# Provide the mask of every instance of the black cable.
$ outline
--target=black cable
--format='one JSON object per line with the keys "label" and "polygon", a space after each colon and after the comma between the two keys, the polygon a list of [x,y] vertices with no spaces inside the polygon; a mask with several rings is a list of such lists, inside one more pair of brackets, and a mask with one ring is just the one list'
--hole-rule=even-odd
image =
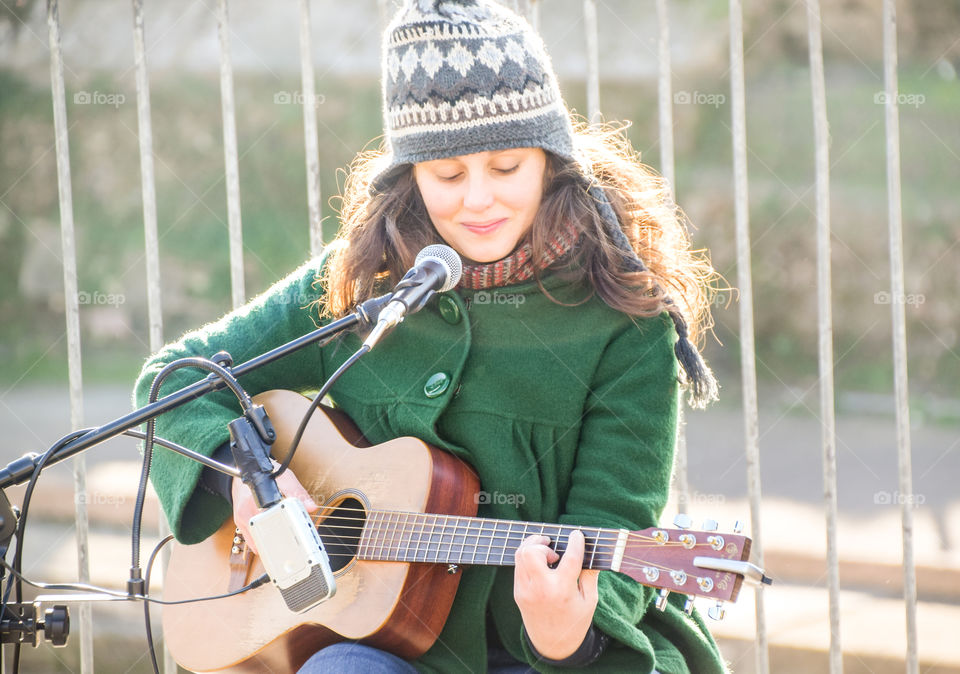
{"label": "black cable", "polygon": [[[145,632],[151,661],[155,674],[159,674],[159,668],[156,655],[152,632],[150,616],[150,602],[144,600]],[[149,591],[152,568],[157,555],[165,544],[174,539],[173,535],[168,535],[156,545],[149,558],[145,573],[144,584],[145,596],[149,596]]]}
{"label": "black cable", "polygon": [[[140,567],[140,536],[142,513],[152,459],[156,418],[151,418],[147,423],[142,468],[135,505],[131,544],[132,550],[131,577],[128,583],[128,591],[133,593],[138,585],[143,585],[139,575]],[[174,371],[186,367],[196,367],[218,375],[237,397],[246,412],[253,404],[248,394],[242,389],[234,376],[224,367],[210,360],[199,357],[188,357],[173,361],[162,368],[151,384],[148,401],[152,405],[159,396],[159,389],[165,379]]]}
{"label": "black cable", "polygon": [[82,583],[45,583],[31,580],[16,572],[11,565],[4,560],[0,560],[0,564],[13,573],[23,582],[38,589],[89,592],[93,591],[111,596],[117,601],[126,601],[141,600],[160,605],[175,605],[217,600],[231,597],[260,587],[270,580],[267,574],[265,573],[239,589],[223,594],[182,600],[168,601],[142,595],[131,596],[125,592]]}
{"label": "black cable", "polygon": [[[8,603],[11,589],[15,588],[15,600],[17,604],[21,601],[22,591],[19,580],[19,574],[22,568],[23,543],[29,508],[36,483],[42,470],[51,457],[63,446],[78,437],[90,432],[94,428],[87,428],[68,433],[51,446],[38,460],[25,490],[16,532],[17,543],[12,570],[15,575],[15,579],[11,579],[4,592],[0,612],[5,611]],[[7,567],[5,560],[0,560]]]}
{"label": "black cable", "polygon": [[316,395],[304,415],[288,451],[279,465],[272,474],[273,479],[279,477],[288,467],[298,447],[310,418],[332,386],[348,368],[371,349],[370,345],[365,344],[349,357],[331,376]]}
{"label": "black cable", "polygon": [[[15,588],[15,603],[20,603],[22,596],[21,573],[24,535],[31,498],[41,471],[50,458],[64,445],[72,440],[85,434],[94,429],[88,428],[69,433],[52,445],[40,458],[36,465],[26,488],[17,527],[16,535],[17,541],[13,567],[9,567],[5,559],[0,558],[0,562],[14,574],[14,578],[9,580],[0,603],[0,615],[6,615],[11,587]],[[21,651],[21,643],[17,641],[14,647],[12,670],[13,674],[19,674],[19,670]]]}

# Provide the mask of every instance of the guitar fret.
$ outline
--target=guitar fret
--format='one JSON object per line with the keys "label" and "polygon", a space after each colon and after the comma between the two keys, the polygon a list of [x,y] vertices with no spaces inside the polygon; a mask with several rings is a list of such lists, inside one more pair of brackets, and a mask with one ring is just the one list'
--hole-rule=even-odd
{"label": "guitar fret", "polygon": [[[401,514],[395,511],[390,513],[391,528],[390,533],[390,543],[387,552],[387,556],[388,560],[392,555],[400,556],[400,547],[403,543],[403,531],[400,527]],[[397,548],[397,552],[392,552],[392,551],[395,544]],[[395,515],[397,519],[397,522],[392,521]]]}
{"label": "guitar fret", "polygon": [[499,565],[502,566],[504,565],[504,560],[508,544],[509,544],[511,529],[512,531],[512,522],[509,521],[507,531],[505,537],[504,544],[501,549],[500,561]]}
{"label": "guitar fret", "polygon": [[423,530],[424,523],[420,521],[422,516],[419,514],[415,516],[415,521],[417,525],[417,542],[415,548],[414,557],[412,561],[425,561],[425,559],[423,560],[418,559],[419,554],[421,549]]}
{"label": "guitar fret", "polygon": [[380,511],[377,524],[376,549],[376,557],[379,561],[383,556],[383,549],[384,537],[386,533],[386,530],[384,526],[387,513],[383,511]]}
{"label": "guitar fret", "polygon": [[445,515],[443,523],[441,526],[439,542],[435,561],[440,562],[440,552],[445,552],[447,561],[449,558],[449,550],[445,548],[443,541],[443,537],[446,532],[449,525],[449,516]]}
{"label": "guitar fret", "polygon": [[[410,544],[412,540],[412,529],[410,535],[408,535],[406,530],[409,519],[409,514],[403,513],[401,517],[403,521],[403,525],[401,531],[401,541],[398,543],[397,554],[399,561],[409,561],[410,548]],[[404,537],[406,540],[406,551],[401,555],[400,549],[404,541]]]}
{"label": "guitar fret", "polygon": [[382,526],[384,513],[381,511],[377,511],[376,533],[374,541],[375,545],[375,549],[374,552],[378,559],[382,559],[382,538],[384,531]]}
{"label": "guitar fret", "polygon": [[374,542],[375,528],[375,520],[378,511],[372,511],[368,516],[366,521],[365,528],[367,530],[367,538],[366,549],[364,557],[366,559],[372,559],[373,553],[372,547]]}
{"label": "guitar fret", "polygon": [[[477,564],[477,558],[479,542],[479,533],[475,535],[470,534],[473,539],[473,553],[471,559],[471,564]],[[477,530],[482,534],[482,523]],[[468,534],[470,531],[469,526],[471,525],[468,521]]]}
{"label": "guitar fret", "polygon": [[[463,538],[460,542],[460,557],[457,561],[461,564],[463,564],[463,554],[466,549],[467,545],[467,535],[464,531]],[[460,522],[463,518],[458,516],[456,527],[458,531],[460,528]]]}
{"label": "guitar fret", "polygon": [[[490,540],[486,543],[486,553],[484,563],[485,565],[489,565],[490,559],[490,553],[493,546],[496,529],[496,523],[494,523],[494,527],[493,531],[490,536]],[[485,523],[481,523],[481,531],[483,531],[485,527]]]}
{"label": "guitar fret", "polygon": [[590,560],[587,568],[592,569],[594,568],[596,550],[599,544],[600,538],[600,529],[596,527],[595,532],[593,538],[593,542],[592,547],[590,553]]}
{"label": "guitar fret", "polygon": [[436,562],[436,551],[434,552],[434,556],[433,560],[428,559],[429,554],[434,542],[434,536],[436,527],[436,523],[438,518],[436,516],[432,516],[430,520],[431,529],[428,538],[428,545],[424,561],[431,561]]}
{"label": "guitar fret", "polygon": [[369,537],[370,517],[368,517],[361,528],[360,537],[358,548],[357,556],[359,559],[363,559],[367,558],[368,550]]}

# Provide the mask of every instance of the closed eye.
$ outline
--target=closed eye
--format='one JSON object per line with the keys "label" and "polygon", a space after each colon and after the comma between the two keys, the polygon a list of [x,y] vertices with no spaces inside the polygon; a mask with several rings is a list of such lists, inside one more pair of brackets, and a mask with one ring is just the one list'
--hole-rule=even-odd
{"label": "closed eye", "polygon": [[519,167],[519,163],[510,168],[502,169],[494,169],[499,173],[505,175],[510,174],[516,171]]}

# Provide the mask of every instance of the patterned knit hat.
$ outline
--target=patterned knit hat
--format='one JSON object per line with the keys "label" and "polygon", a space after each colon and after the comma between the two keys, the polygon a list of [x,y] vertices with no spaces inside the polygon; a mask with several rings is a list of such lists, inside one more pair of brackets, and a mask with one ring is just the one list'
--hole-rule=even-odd
{"label": "patterned knit hat", "polygon": [[386,30],[383,48],[382,83],[385,133],[389,151],[388,163],[375,180],[375,186],[389,180],[398,168],[406,164],[480,152],[521,147],[538,147],[568,159],[574,156],[571,124],[544,43],[523,18],[491,0],[408,0]]}

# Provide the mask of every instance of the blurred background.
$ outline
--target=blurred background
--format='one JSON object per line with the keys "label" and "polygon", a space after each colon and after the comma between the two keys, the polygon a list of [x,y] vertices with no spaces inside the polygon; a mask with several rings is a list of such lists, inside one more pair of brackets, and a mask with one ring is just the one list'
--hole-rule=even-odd
{"label": "blurred background", "polygon": [[[960,1],[898,2],[899,88],[907,337],[915,494],[898,494],[891,342],[881,3],[871,0],[821,0],[830,142],[834,338],[845,664],[848,671],[903,671],[903,616],[899,504],[909,497],[915,508],[921,622],[921,672],[960,672],[960,656],[936,626],[960,624],[960,506],[955,480],[960,473],[960,322],[953,304],[960,281],[960,80]],[[827,639],[817,355],[814,152],[806,9],[802,0],[744,3],[747,156],[767,569],[782,582],[768,593],[772,671],[825,671]],[[131,5],[113,0],[84,0],[60,7],[76,235],[86,423],[99,424],[128,412],[130,389],[148,349],[147,296]],[[70,427],[59,214],[45,2],[0,0],[0,415],[2,460],[44,449]],[[217,27],[214,3],[170,0],[143,8],[153,125],[165,342],[230,310],[230,290]],[[293,269],[309,254],[297,4],[233,0],[230,13],[246,287],[250,298]],[[695,247],[705,248],[730,284],[736,285],[728,3],[722,0],[669,1],[677,201],[693,222]],[[392,2],[315,0],[311,5],[324,237],[328,242],[337,229],[337,196],[352,157],[380,136],[379,35]],[[692,512],[728,525],[747,516],[737,293],[714,305],[715,334],[706,338],[705,353],[724,385],[719,404],[687,416]],[[628,134],[645,162],[660,171],[657,95],[657,20],[654,0],[597,0],[601,84],[600,105],[605,121],[631,121]],[[122,583],[137,458],[134,441],[117,440],[90,452],[93,516],[105,538],[90,547],[102,583]],[[540,0],[540,26],[569,107],[585,115],[587,66],[582,0]],[[69,579],[75,570],[69,473],[61,467],[50,479],[43,515],[49,523],[33,545],[33,575]],[[129,606],[101,613],[96,671],[148,671],[137,610]],[[716,629],[735,671],[753,671],[752,604],[748,595]],[[27,671],[79,671],[75,642],[66,650],[26,653]]]}

